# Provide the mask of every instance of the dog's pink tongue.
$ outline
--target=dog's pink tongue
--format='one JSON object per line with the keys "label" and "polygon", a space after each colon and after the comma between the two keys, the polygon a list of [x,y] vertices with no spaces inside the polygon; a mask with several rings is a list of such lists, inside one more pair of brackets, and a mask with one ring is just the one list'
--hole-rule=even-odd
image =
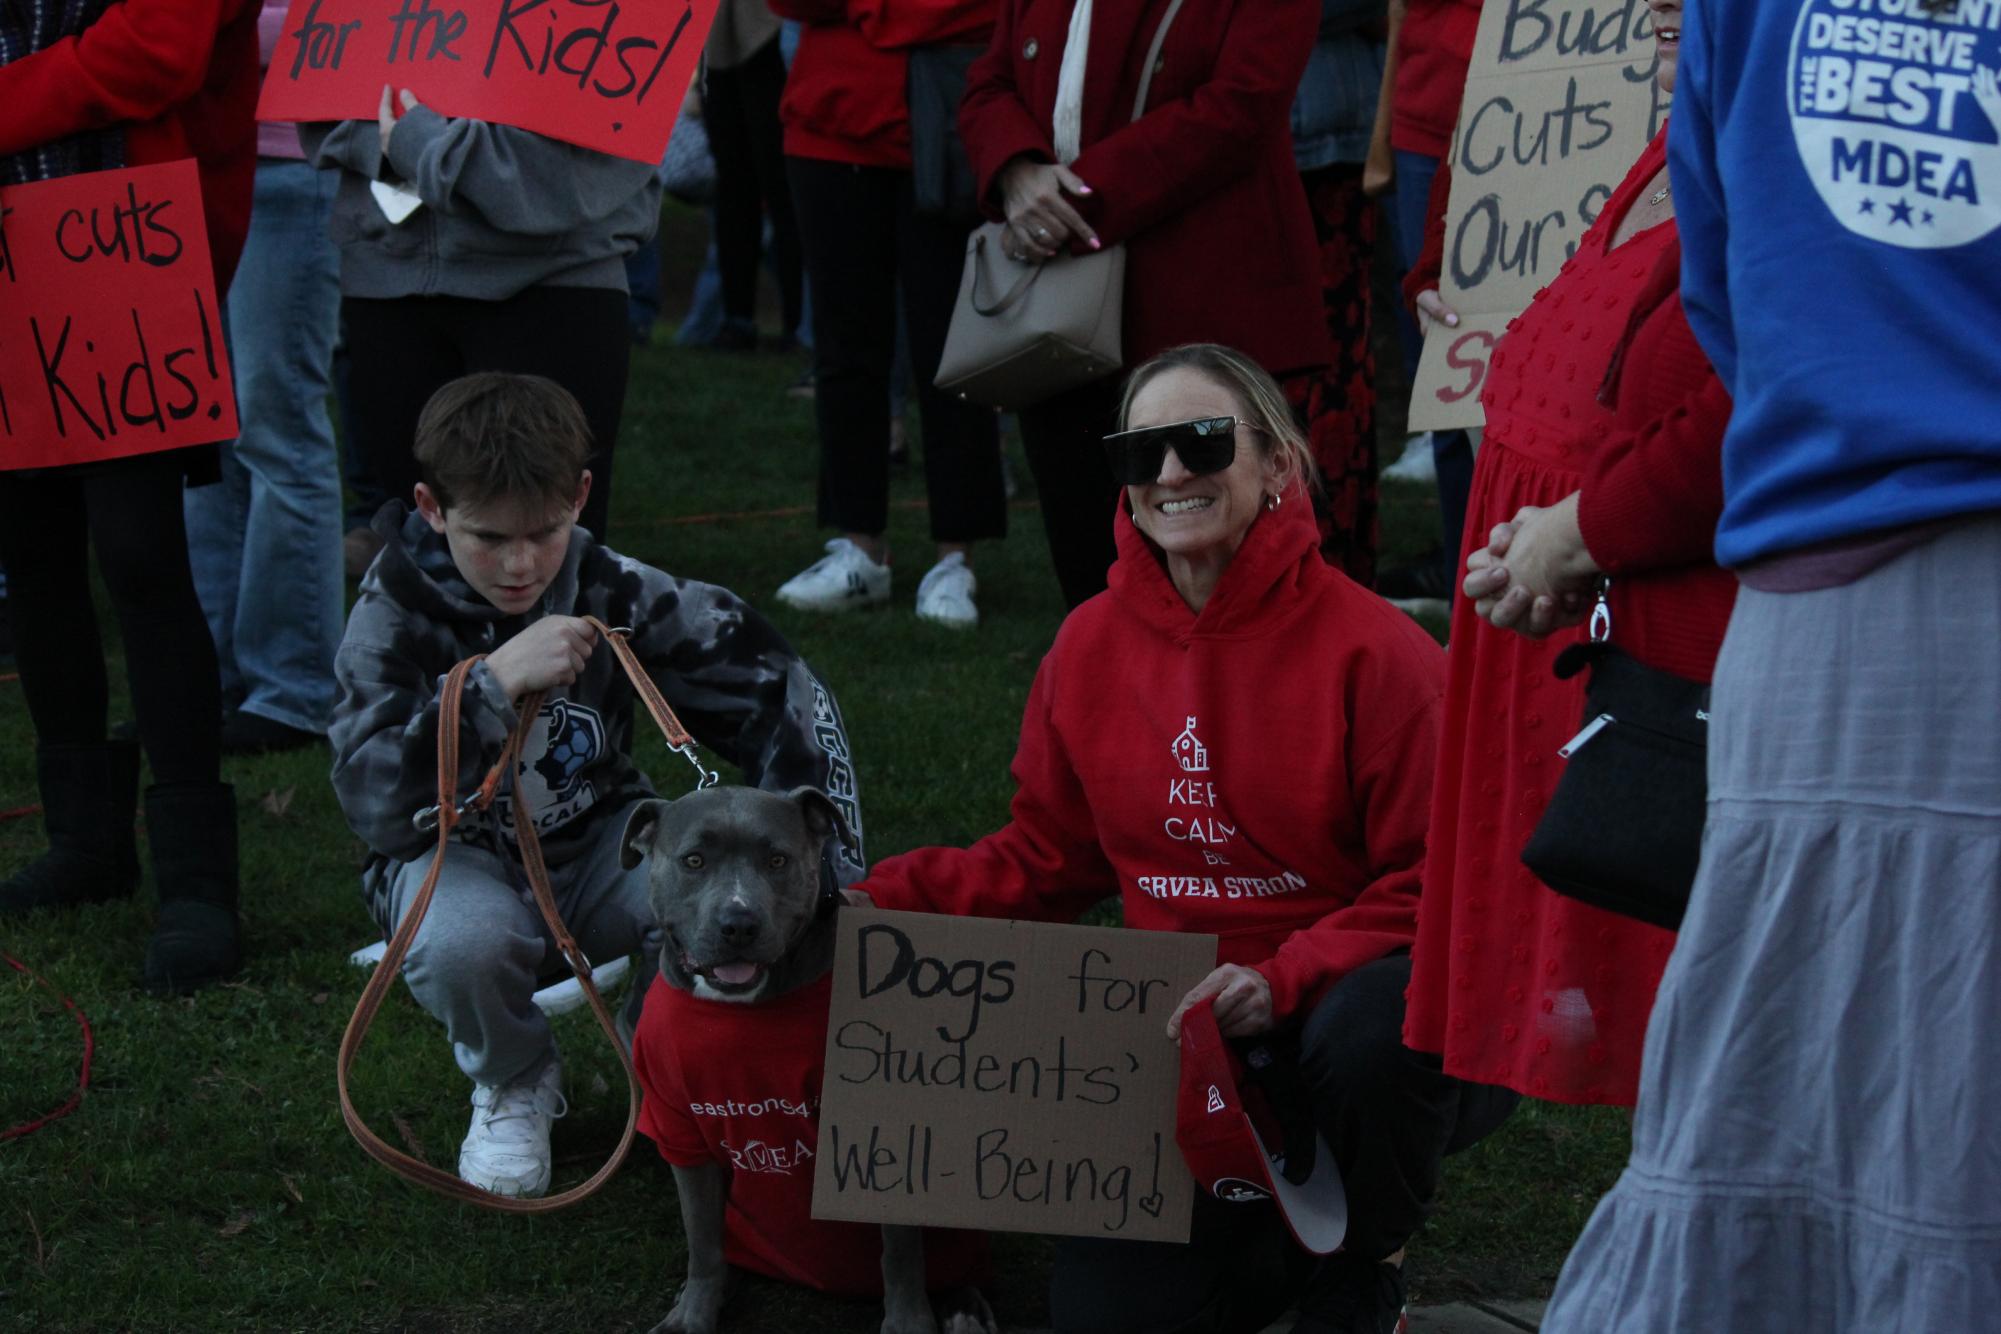
{"label": "dog's pink tongue", "polygon": [[729,985],[745,985],[755,980],[760,966],[753,962],[736,962],[716,965],[711,970],[716,980]]}

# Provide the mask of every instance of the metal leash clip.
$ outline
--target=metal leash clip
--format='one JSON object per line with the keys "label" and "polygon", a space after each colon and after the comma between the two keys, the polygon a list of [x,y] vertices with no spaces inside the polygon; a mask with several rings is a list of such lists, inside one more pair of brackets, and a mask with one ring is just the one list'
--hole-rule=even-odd
{"label": "metal leash clip", "polygon": [[1609,641],[1612,627],[1612,620],[1609,604],[1609,591],[1612,579],[1608,576],[1599,579],[1596,591],[1596,602],[1591,614],[1589,624],[1589,638],[1594,644]]}
{"label": "metal leash clip", "polygon": [[[440,807],[434,804],[418,811],[412,818],[412,825],[420,833],[432,833],[437,830],[440,818]],[[457,818],[462,819],[472,810],[479,800],[479,793],[476,791],[462,798],[456,803],[455,811]]]}
{"label": "metal leash clip", "polygon": [[692,742],[670,748],[675,752],[683,756],[695,769],[699,777],[697,791],[716,785],[719,781],[719,776],[716,771],[705,768],[698,757]]}

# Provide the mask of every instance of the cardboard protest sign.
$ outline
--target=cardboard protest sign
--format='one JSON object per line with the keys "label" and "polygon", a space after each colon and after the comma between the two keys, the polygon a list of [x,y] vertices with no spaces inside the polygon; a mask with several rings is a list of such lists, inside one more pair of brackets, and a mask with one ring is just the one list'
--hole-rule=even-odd
{"label": "cardboard protest sign", "polygon": [[1656,87],[1652,13],[1644,0],[1489,0],[1483,9],[1450,161],[1452,177],[1440,295],[1461,317],[1459,327],[1432,329],[1413,383],[1409,422],[1414,431],[1483,425],[1479,400],[1490,353],[1508,324],[1555,275],[1667,115],[1668,97]]}
{"label": "cardboard protest sign", "polygon": [[262,121],[375,120],[384,86],[409,90],[438,113],[510,125],[622,157],[653,163],[661,160],[720,0],[442,0],[306,0],[292,5],[266,75],[257,112]]}
{"label": "cardboard protest sign", "polygon": [[0,470],[46,467],[128,456],[228,439],[237,433],[237,419],[196,168],[186,161],[79,175],[0,189]]}
{"label": "cardboard protest sign", "polygon": [[1188,1240],[1194,1186],[1174,1137],[1179,1048],[1165,1037],[1165,1023],[1185,993],[1215,966],[1216,937],[866,910],[842,910],[815,1164],[814,1217],[1167,1241]]}

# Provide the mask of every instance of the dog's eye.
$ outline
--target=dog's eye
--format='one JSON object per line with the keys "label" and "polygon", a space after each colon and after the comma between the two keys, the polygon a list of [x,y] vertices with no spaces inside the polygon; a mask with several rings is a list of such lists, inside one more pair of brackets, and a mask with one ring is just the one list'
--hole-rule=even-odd
{"label": "dog's eye", "polygon": [[685,867],[696,870],[701,869],[705,864],[705,858],[699,852],[692,852],[683,856],[681,860]]}
{"label": "dog's eye", "polygon": [[789,864],[789,857],[783,853],[772,853],[768,858],[768,866],[775,870],[782,869]]}

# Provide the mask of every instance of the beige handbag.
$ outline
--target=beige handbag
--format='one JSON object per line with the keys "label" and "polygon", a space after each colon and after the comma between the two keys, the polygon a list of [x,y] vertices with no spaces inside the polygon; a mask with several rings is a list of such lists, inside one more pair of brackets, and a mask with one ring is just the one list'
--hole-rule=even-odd
{"label": "beige handbag", "polygon": [[[1062,252],[1041,263],[1011,259],[1001,245],[1005,223],[987,223],[970,234],[957,300],[935,382],[938,387],[973,402],[1011,409],[1029,407],[1063,391],[1111,375],[1123,366],[1122,336],[1125,247],[1119,244],[1084,256]],[[1160,50],[1182,0],[1172,0],[1154,35],[1133,109],[1133,121],[1143,113]]]}

